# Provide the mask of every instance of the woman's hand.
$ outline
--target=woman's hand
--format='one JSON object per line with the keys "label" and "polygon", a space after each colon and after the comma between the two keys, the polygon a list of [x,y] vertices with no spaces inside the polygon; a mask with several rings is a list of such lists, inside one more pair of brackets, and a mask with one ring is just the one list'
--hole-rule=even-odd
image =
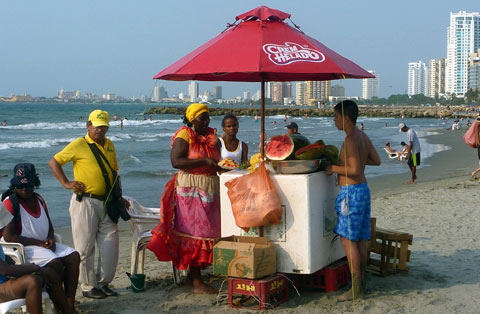
{"label": "woman's hand", "polygon": [[211,167],[216,171],[220,171],[223,170],[214,159],[210,158],[205,158],[204,161],[205,161],[205,165]]}
{"label": "woman's hand", "polygon": [[53,238],[49,238],[44,242],[41,243],[43,244],[39,246],[49,249],[54,252],[56,249],[56,244],[54,239]]}

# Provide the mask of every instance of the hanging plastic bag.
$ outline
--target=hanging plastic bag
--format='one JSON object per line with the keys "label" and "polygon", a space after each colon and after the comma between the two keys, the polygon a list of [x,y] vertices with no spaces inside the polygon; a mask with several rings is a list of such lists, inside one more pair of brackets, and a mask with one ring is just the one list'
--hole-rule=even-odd
{"label": "hanging plastic bag", "polygon": [[[475,122],[471,124],[471,125],[464,135],[463,137],[464,143],[474,148],[476,148],[475,131],[475,125],[478,123],[480,123],[480,121],[476,120]],[[479,132],[479,137],[480,135],[480,126],[478,130]]]}
{"label": "hanging plastic bag", "polygon": [[228,189],[228,194],[232,207],[233,213],[237,226],[246,230],[251,227],[257,227],[280,223],[282,212],[281,202],[275,187],[272,182],[266,169],[263,161],[256,171],[231,180],[224,184]]}

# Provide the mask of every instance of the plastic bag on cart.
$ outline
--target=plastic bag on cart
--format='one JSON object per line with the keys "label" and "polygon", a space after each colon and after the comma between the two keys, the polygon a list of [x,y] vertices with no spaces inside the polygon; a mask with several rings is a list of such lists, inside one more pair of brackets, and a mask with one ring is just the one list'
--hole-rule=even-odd
{"label": "plastic bag on cart", "polygon": [[247,231],[251,227],[257,227],[280,223],[282,212],[281,202],[276,189],[272,182],[270,177],[265,167],[265,163],[261,162],[257,171],[231,180],[226,182],[225,185],[228,189],[227,193],[231,203],[233,213],[237,226]]}

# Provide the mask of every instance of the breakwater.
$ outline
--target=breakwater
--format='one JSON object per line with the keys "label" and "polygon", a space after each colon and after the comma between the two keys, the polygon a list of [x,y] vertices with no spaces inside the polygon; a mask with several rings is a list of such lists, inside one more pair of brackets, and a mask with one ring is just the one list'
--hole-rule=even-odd
{"label": "breakwater", "polygon": [[[408,118],[457,118],[473,118],[477,116],[474,110],[463,107],[382,107],[368,107],[360,106],[360,116],[373,117],[390,117],[401,118],[402,116]],[[305,116],[314,117],[333,117],[333,108],[303,108],[277,107],[275,108],[265,108],[265,115],[270,116],[281,115],[285,115],[297,117]],[[230,108],[216,107],[212,106],[210,109],[210,115],[215,116],[222,116],[228,113],[234,114],[238,116],[251,116],[260,115],[260,108]],[[186,108],[165,106],[163,107],[156,107],[150,108],[146,114],[174,114],[183,115]]]}

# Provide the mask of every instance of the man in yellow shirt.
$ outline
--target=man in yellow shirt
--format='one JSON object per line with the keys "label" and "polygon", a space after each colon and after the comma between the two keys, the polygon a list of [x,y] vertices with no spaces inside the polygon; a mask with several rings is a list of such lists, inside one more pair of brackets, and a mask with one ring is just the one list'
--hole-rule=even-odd
{"label": "man in yellow shirt", "polygon": [[[117,293],[109,288],[109,283],[113,280],[118,262],[119,250],[119,238],[117,224],[107,214],[103,205],[107,193],[105,181],[102,171],[89,145],[94,143],[107,159],[113,170],[118,171],[118,164],[114,145],[106,136],[109,126],[110,117],[107,112],[100,110],[95,110],[90,113],[87,123],[87,136],[79,138],[70,143],[50,160],[49,165],[54,175],[65,188],[73,191],[69,209],[71,219],[73,239],[75,248],[80,254],[81,259],[79,280],[81,284],[83,296],[90,298],[98,299],[117,295]],[[73,162],[73,170],[74,180],[70,181],[66,176],[62,166],[69,162]],[[94,268],[95,241],[99,247],[99,268],[96,273]],[[110,182],[113,182],[113,173],[104,161]]]}

